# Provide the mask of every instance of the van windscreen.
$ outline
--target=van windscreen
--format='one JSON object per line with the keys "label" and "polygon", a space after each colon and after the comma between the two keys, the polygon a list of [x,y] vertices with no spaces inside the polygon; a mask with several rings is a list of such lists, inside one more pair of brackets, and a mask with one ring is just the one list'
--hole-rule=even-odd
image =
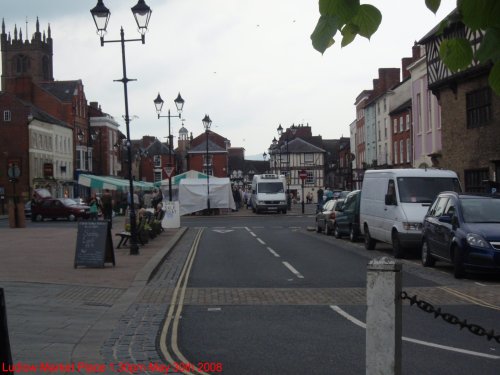
{"label": "van windscreen", "polygon": [[282,182],[260,182],[262,183],[258,183],[258,185],[257,189],[258,193],[266,193],[270,194],[279,193],[284,193],[284,189],[283,184]]}
{"label": "van windscreen", "polygon": [[400,177],[397,179],[398,183],[399,195],[401,203],[432,203],[438,194],[444,191],[452,191],[459,192],[461,191],[459,182],[457,178],[418,177]]}

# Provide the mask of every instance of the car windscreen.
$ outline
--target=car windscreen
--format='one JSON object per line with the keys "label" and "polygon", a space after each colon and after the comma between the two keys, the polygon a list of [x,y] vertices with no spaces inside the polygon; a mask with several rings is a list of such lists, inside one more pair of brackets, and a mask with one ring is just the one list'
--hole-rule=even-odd
{"label": "car windscreen", "polygon": [[257,189],[258,193],[266,193],[271,194],[280,193],[284,193],[284,189],[283,184],[282,182],[260,182],[262,183],[258,183],[258,185]]}
{"label": "car windscreen", "polygon": [[75,200],[68,198],[64,198],[60,200],[62,201],[62,202],[65,206],[69,206],[78,205],[78,204]]}
{"label": "car windscreen", "polygon": [[496,198],[468,198],[466,199],[461,199],[462,213],[463,213],[464,221],[470,223],[500,223],[500,199]]}
{"label": "car windscreen", "polygon": [[457,178],[420,177],[400,177],[397,179],[400,199],[401,203],[432,203],[438,194],[444,191],[451,191],[460,192],[460,185]]}

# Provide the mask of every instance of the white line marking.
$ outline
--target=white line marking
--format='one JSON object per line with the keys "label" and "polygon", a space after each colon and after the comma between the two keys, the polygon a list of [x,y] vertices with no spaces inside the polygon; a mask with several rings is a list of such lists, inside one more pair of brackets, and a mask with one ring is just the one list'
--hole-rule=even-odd
{"label": "white line marking", "polygon": [[[463,349],[442,345],[410,338],[402,337],[403,340],[417,344],[441,349],[475,356],[493,359],[500,359],[500,356],[497,356]],[[341,315],[353,323],[365,329],[366,329],[366,324],[357,319],[346,312],[339,307],[335,305],[329,305],[333,310]]]}
{"label": "white line marking", "polygon": [[283,265],[288,268],[291,272],[295,274],[297,278],[299,278],[303,279],[305,277],[297,271],[292,265],[287,262],[283,261]]}
{"label": "white line marking", "polygon": [[250,231],[249,232],[253,237],[257,237],[258,236],[254,233]]}
{"label": "white line marking", "polygon": [[281,256],[272,249],[273,248],[267,247],[268,251],[273,255],[278,258]]}
{"label": "white line marking", "polygon": [[486,284],[478,283],[480,282],[475,282],[476,285],[483,286],[488,286]]}
{"label": "white line marking", "polygon": [[262,239],[258,238],[257,239],[262,245],[266,245],[266,244]]}

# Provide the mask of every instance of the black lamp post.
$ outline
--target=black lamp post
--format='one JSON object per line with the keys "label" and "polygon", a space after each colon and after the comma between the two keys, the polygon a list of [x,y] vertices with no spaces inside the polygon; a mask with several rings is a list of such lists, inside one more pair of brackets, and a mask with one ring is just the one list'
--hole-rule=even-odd
{"label": "black lamp post", "polygon": [[127,141],[128,172],[129,176],[130,210],[130,230],[131,234],[130,255],[139,255],[139,248],[137,242],[136,216],[134,204],[134,192],[132,170],[131,140],[129,124],[130,122],[128,106],[128,95],[127,86],[128,82],[136,79],[129,79],[126,73],[125,42],[138,41],[145,43],[145,35],[152,12],[149,6],[143,0],[139,0],[137,4],[131,9],[137,24],[141,38],[139,39],[125,39],[123,27],[120,28],[120,40],[109,40],[105,41],[104,37],[109,19],[111,14],[108,8],[103,4],[103,0],[98,0],[97,4],[94,8],[90,10],[96,26],[97,32],[100,37],[101,46],[104,46],[104,43],[121,43],[123,79],[114,81],[122,82],[124,88],[125,110],[125,117]]}
{"label": "black lamp post", "polygon": [[209,134],[212,121],[208,115],[206,114],[204,118],[202,120],[203,125],[205,129],[206,139],[206,161],[207,183],[207,205],[208,213],[210,216],[210,198],[209,193],[210,195],[209,180],[210,173],[209,152]]}
{"label": "black lamp post", "polygon": [[275,156],[274,160],[275,168],[275,172],[279,175],[280,175],[281,165],[281,149],[278,143],[278,140],[274,137],[272,141],[274,152],[275,153],[276,153],[276,149],[278,150],[279,158],[279,164],[277,164],[276,155]]}
{"label": "black lamp post", "polygon": [[[179,92],[178,96],[174,101],[179,115],[170,116],[170,109],[168,109],[168,115],[160,115],[164,102],[161,97],[159,92],[157,97],[154,101],[159,120],[161,117],[168,118],[168,129],[169,151],[169,167],[172,167],[172,159],[171,161],[172,153],[172,145],[173,141],[171,133],[171,127],[170,118],[175,117],[181,118],[181,114],[183,109],[184,101]],[[168,177],[169,181],[169,201],[172,201],[172,184],[171,179],[172,181],[173,169]]]}

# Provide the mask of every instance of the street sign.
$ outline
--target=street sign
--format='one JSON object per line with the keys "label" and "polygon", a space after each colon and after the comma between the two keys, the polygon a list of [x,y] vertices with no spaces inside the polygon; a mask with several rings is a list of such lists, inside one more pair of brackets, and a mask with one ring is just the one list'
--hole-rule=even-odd
{"label": "street sign", "polygon": [[172,176],[174,171],[174,167],[172,166],[166,166],[168,167],[164,167],[164,170],[166,174],[167,178],[169,178],[169,180]]}
{"label": "street sign", "polygon": [[299,176],[301,180],[305,180],[307,177],[307,172],[306,170],[302,170],[299,172]]}

